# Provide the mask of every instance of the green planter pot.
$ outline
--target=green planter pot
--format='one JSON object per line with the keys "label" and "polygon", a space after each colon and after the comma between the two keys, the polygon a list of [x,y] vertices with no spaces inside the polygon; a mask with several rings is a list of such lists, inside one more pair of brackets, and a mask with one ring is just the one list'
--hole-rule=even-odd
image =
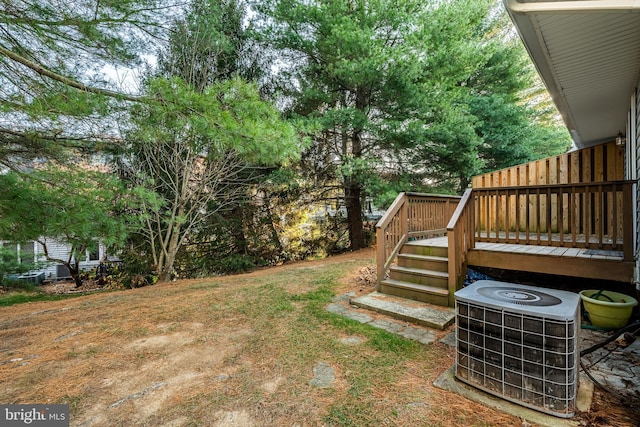
{"label": "green planter pot", "polygon": [[618,329],[624,327],[628,322],[634,308],[639,303],[636,299],[630,296],[620,293],[611,291],[589,290],[584,290],[579,293],[592,325],[600,328],[609,329]]}

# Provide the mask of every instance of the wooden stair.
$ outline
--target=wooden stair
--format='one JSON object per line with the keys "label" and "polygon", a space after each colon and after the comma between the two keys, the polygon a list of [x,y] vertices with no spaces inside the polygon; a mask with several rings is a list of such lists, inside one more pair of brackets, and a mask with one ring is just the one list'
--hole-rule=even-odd
{"label": "wooden stair", "polygon": [[389,278],[382,281],[380,291],[382,293],[442,306],[448,306],[449,302],[448,277],[448,268],[447,247],[427,246],[418,241],[405,243],[397,257],[397,265],[389,268]]}

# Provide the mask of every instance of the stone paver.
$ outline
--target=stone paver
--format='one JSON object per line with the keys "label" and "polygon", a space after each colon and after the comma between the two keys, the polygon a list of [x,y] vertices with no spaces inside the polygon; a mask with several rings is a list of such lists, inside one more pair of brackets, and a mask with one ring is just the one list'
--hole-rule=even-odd
{"label": "stone paver", "polygon": [[[640,339],[636,339],[631,345],[624,347],[618,346],[615,340],[604,347],[585,355],[581,359],[582,363],[587,372],[600,384],[615,391],[640,397]],[[597,343],[605,341],[609,337],[610,333],[582,329],[580,333],[580,348],[585,349]]]}
{"label": "stone paver", "polygon": [[348,312],[348,308],[346,307],[342,304],[336,303],[331,303],[333,304],[329,304],[326,308],[326,310],[334,314],[343,315],[344,315]]}
{"label": "stone paver", "polygon": [[314,387],[323,388],[327,388],[332,386],[335,380],[335,369],[328,364],[324,362],[319,362],[313,369],[314,378],[309,381],[309,385]]}
{"label": "stone paver", "polygon": [[406,325],[386,320],[378,319],[371,322],[370,325],[378,328],[386,330],[388,332],[394,333],[398,333],[404,329],[405,329]]}
{"label": "stone paver", "polygon": [[345,303],[351,297],[339,296],[333,299],[335,302],[330,304],[326,307],[327,311],[356,321],[361,323],[366,324],[409,339],[417,341],[423,344],[432,344],[435,340],[435,333],[427,328],[416,325],[409,325],[407,322],[381,319],[374,319],[366,313],[354,306],[349,305]]}
{"label": "stone paver", "polygon": [[448,345],[452,347],[456,347],[457,343],[456,342],[456,332],[452,332],[448,334],[443,338],[439,341],[444,344]]}
{"label": "stone paver", "polygon": [[340,342],[346,345],[353,346],[355,346],[363,343],[365,339],[358,337],[345,337],[340,339]]}
{"label": "stone paver", "polygon": [[423,344],[432,344],[435,340],[435,335],[433,332],[419,328],[413,327],[407,327],[398,333],[399,335],[409,339],[417,341]]}
{"label": "stone paver", "polygon": [[455,314],[453,309],[443,307],[439,309],[433,307],[427,304],[414,301],[410,301],[375,292],[351,299],[351,303],[359,307],[363,308],[394,317],[394,318],[437,329],[444,330],[454,322],[455,318]]}

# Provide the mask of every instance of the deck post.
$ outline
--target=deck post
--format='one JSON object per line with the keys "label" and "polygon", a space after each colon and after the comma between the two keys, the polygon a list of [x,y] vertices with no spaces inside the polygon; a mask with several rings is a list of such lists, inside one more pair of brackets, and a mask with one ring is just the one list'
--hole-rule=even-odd
{"label": "deck post", "polygon": [[449,230],[451,231],[447,231],[448,245],[448,279],[449,301],[449,306],[451,307],[455,306],[455,299],[454,294],[457,289],[458,261],[456,239],[456,235],[454,230]]}
{"label": "deck post", "polygon": [[474,208],[475,198],[472,189],[467,189],[458,204],[447,226],[448,252],[448,278],[449,300],[449,306],[455,306],[455,298],[454,294],[458,288],[460,277],[466,261],[467,252],[473,248],[472,243],[476,241],[471,236],[475,231],[474,219],[475,221]]}
{"label": "deck post", "polygon": [[400,236],[406,237],[409,233],[408,221],[409,209],[409,203],[407,202],[402,205],[400,209],[399,215],[400,223]]}
{"label": "deck post", "polygon": [[384,267],[386,258],[385,253],[385,247],[386,243],[385,238],[385,230],[381,227],[376,227],[376,270],[377,274],[376,289],[377,293],[381,291],[381,283],[384,277]]}

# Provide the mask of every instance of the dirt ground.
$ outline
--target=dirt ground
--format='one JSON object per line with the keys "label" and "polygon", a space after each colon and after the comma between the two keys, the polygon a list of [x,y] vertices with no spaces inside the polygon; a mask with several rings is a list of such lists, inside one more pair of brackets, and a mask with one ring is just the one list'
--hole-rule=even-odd
{"label": "dirt ground", "polygon": [[[334,345],[332,335],[367,337],[321,322],[312,333],[306,332],[305,297],[290,305],[286,295],[302,294],[331,280],[324,271],[333,269],[339,277],[335,293],[371,293],[376,278],[371,249],[318,261],[302,262],[225,278],[186,280],[123,291],[90,293],[81,297],[59,301],[21,304],[0,309],[0,403],[69,403],[73,426],[162,425],[250,426],[281,425],[295,426],[348,425],[527,426],[525,422],[433,387],[432,382],[454,362],[454,350],[438,342],[427,357],[398,358],[398,366],[375,365],[379,350],[351,349]],[[598,390],[591,413],[576,417],[582,426],[635,426],[638,420],[629,415],[629,405]],[[307,385],[313,362],[326,359],[337,368],[334,386],[328,389],[315,390]],[[53,284],[48,290],[55,293],[76,292],[72,284]],[[366,376],[368,368],[375,377],[388,375],[391,380],[379,382]],[[262,299],[271,301],[267,307],[259,304]]]}

